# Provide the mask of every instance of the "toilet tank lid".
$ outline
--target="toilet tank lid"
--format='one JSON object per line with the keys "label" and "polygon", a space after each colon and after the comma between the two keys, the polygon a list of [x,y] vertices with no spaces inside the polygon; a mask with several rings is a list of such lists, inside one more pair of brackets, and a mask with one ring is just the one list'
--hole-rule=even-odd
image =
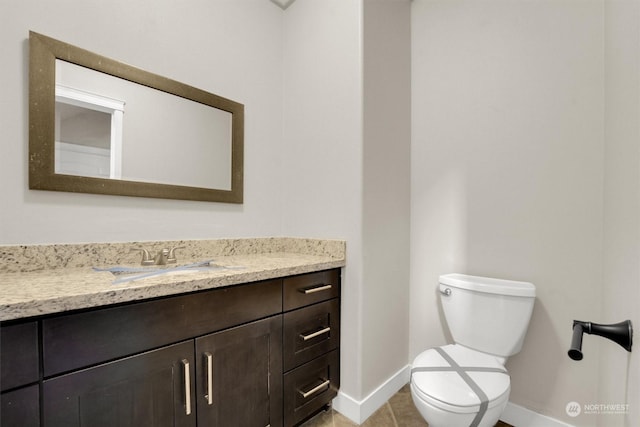
{"label": "toilet tank lid", "polygon": [[532,283],[475,276],[460,274],[448,274],[439,276],[439,283],[445,285],[474,291],[487,293],[525,297],[535,297],[536,291],[535,287]]}

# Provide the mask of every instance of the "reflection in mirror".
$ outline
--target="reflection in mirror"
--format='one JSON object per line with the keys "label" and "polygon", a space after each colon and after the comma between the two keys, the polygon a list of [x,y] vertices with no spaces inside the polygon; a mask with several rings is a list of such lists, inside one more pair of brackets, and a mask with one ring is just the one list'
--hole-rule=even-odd
{"label": "reflection in mirror", "polygon": [[[231,113],[187,100],[170,94],[60,60],[56,60],[56,116],[59,109],[66,110],[61,92],[69,92],[69,88],[81,95],[85,115],[97,116],[99,111],[107,112],[110,124],[106,134],[87,121],[81,124],[79,119],[72,121],[76,125],[81,125],[89,137],[101,132],[108,148],[122,155],[113,160],[108,151],[105,158],[121,173],[110,173],[102,177],[226,190],[231,190]],[[96,156],[88,152],[86,162],[92,164]],[[71,125],[61,122],[61,132]],[[103,175],[87,175],[79,171],[72,175],[97,176]],[[88,165],[79,164],[83,170]]]}
{"label": "reflection in mirror", "polygon": [[37,189],[242,203],[243,105],[203,91],[132,67],[32,32],[30,36],[30,188]]}
{"label": "reflection in mirror", "polygon": [[121,179],[122,124],[124,108],[124,102],[113,100],[56,83],[55,94],[56,98],[55,109],[55,174],[61,174],[116,179]]}
{"label": "reflection in mirror", "polygon": [[105,113],[58,102],[56,106],[55,174],[62,174],[106,178],[118,178],[117,174],[111,173],[111,114]]}

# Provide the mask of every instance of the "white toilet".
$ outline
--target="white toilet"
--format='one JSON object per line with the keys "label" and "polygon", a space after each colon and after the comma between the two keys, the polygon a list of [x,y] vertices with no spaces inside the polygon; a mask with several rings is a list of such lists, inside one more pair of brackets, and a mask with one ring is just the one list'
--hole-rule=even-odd
{"label": "white toilet", "polygon": [[439,277],[439,286],[444,314],[455,343],[427,350],[417,356],[413,363],[411,378],[411,392],[415,405],[430,427],[494,427],[508,402],[510,387],[510,378],[504,366],[506,358],[520,351],[532,312],[535,299],[535,286],[530,283],[487,278],[457,274],[448,274]]}

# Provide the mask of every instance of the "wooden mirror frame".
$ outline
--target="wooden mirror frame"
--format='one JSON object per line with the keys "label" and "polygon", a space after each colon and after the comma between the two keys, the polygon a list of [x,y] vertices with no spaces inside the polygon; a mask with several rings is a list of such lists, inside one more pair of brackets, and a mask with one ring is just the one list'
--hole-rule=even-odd
{"label": "wooden mirror frame", "polygon": [[[157,198],[232,203],[243,204],[244,110],[242,104],[184,84],[99,55],[31,31],[29,38],[29,189]],[[61,60],[136,83],[225,111],[232,114],[231,189],[225,190],[123,180],[55,174],[55,68],[56,58]]]}

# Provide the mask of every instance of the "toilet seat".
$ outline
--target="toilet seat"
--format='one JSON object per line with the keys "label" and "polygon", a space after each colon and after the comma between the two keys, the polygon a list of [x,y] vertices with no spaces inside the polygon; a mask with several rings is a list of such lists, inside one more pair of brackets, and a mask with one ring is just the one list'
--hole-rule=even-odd
{"label": "toilet seat", "polygon": [[481,397],[486,398],[484,410],[503,404],[508,399],[510,390],[510,378],[504,367],[495,357],[455,344],[427,350],[416,357],[412,367],[411,386],[418,398],[436,407],[449,412],[460,413],[478,413],[481,409],[482,401]]}

